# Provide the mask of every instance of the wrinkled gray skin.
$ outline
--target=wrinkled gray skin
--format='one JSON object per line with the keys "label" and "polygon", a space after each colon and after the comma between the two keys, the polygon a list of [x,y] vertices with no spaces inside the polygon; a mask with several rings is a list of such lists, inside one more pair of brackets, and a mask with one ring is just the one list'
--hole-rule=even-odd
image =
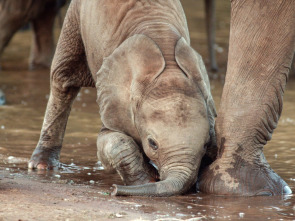
{"label": "wrinkled gray skin", "polygon": [[295,1],[285,0],[232,0],[231,24],[228,66],[221,102],[220,109],[216,122],[216,133],[218,149],[217,160],[206,169],[202,174],[199,181],[199,189],[204,192],[222,195],[242,195],[246,196],[261,195],[273,195],[290,194],[291,190],[283,179],[273,171],[267,162],[263,153],[263,147],[271,138],[273,131],[276,127],[283,107],[283,95],[293,59],[295,47]]}
{"label": "wrinkled gray skin", "polygon": [[31,52],[29,62],[30,69],[44,68],[48,68],[50,67],[55,48],[54,45],[53,30],[54,20],[59,8],[65,4],[65,0],[1,0],[0,3],[0,57],[3,52],[4,48],[6,47],[13,36],[19,29],[29,22],[31,23],[33,30],[33,36]]}
{"label": "wrinkled gray skin", "polygon": [[[168,196],[184,193],[196,182],[200,162],[206,151],[206,147],[214,138],[214,124],[215,110],[207,74],[201,57],[190,46],[190,40],[185,16],[179,0],[156,0],[152,1],[140,0],[118,0],[114,1],[104,0],[73,0],[68,10],[51,69],[51,91],[39,142],[29,162],[29,168],[47,169],[57,166],[67,121],[73,101],[81,87],[96,87],[101,119],[104,126],[97,138],[98,156],[106,170],[110,172],[117,171],[127,185],[137,186],[116,186],[113,195],[124,195]],[[158,168],[158,172],[147,162],[153,160]],[[148,183],[157,179],[161,181],[154,183]]]}

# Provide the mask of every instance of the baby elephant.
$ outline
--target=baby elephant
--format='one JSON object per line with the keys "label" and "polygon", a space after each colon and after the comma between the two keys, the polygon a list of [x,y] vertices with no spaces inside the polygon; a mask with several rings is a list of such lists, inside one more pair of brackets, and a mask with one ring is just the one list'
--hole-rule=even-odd
{"label": "baby elephant", "polygon": [[[201,160],[214,136],[214,118],[216,114],[210,90],[209,80],[201,56],[190,47],[190,39],[185,16],[179,0],[155,0],[151,1],[141,0],[118,0],[114,1],[102,0],[73,0],[68,10],[51,69],[51,91],[39,142],[29,162],[29,168],[46,169],[57,166],[67,121],[73,101],[81,87],[97,87],[97,100],[103,125],[97,141],[98,157],[107,171],[117,171],[127,186],[115,186],[113,195],[170,196],[186,192],[196,181]],[[151,159],[157,167],[158,171],[148,163]]]}

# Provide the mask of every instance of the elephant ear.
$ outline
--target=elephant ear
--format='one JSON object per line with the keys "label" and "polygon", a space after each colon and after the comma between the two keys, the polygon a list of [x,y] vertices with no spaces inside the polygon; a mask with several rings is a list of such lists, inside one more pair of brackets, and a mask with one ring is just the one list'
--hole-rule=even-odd
{"label": "elephant ear", "polygon": [[[183,37],[178,40],[175,49],[175,55],[176,61],[180,67],[185,73],[186,75],[194,81],[199,88],[204,98],[207,105],[207,110],[210,126],[211,147],[216,145],[215,131],[214,129],[215,121],[214,119],[217,115],[215,106],[214,101],[211,94],[209,78],[203,61],[201,56],[191,47],[187,43]],[[213,153],[209,155],[214,155]]]}
{"label": "elephant ear", "polygon": [[145,90],[152,82],[164,69],[165,65],[165,61],[161,51],[154,41],[145,35],[134,35],[123,42],[109,57],[105,58],[101,67],[97,74],[96,89],[97,87],[97,103],[99,104],[102,123],[107,128],[116,131],[120,131],[130,135],[137,136],[137,131],[134,125],[134,119],[133,108],[142,96]]}

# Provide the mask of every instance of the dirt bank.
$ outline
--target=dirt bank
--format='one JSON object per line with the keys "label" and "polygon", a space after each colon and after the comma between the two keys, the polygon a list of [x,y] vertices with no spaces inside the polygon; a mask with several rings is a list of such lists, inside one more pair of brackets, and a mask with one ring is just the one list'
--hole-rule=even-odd
{"label": "dirt bank", "polygon": [[[10,174],[9,171],[1,170],[0,175],[0,220],[110,220],[114,219],[123,220],[153,220],[160,219],[162,215],[154,215],[152,210],[148,214],[149,207],[153,205],[153,200],[150,200],[150,205],[146,205],[147,201],[140,198],[128,198],[128,202],[123,198],[113,197],[105,194],[111,190],[80,185],[76,186],[62,183],[53,183],[36,181],[28,178],[17,175]],[[145,201],[145,205],[143,205],[143,200]]]}
{"label": "dirt bank", "polygon": [[167,198],[115,197],[109,195],[110,189],[102,187],[81,185],[71,185],[62,180],[59,182],[46,181],[34,180],[34,177],[12,173],[4,168],[0,169],[0,220],[65,220],[69,221],[76,220],[187,220],[194,221],[204,217],[192,213],[191,207],[187,206],[187,209],[191,211],[186,213],[176,212],[180,209],[173,205],[174,199],[182,200],[179,198],[188,198],[185,196],[181,196],[170,198],[171,204],[166,202]]}

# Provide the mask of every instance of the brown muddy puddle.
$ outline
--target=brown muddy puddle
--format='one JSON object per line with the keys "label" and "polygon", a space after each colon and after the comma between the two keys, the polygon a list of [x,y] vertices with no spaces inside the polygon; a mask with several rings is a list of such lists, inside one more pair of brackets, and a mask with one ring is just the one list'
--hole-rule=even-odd
{"label": "brown muddy puddle", "polygon": [[[0,180],[3,175],[2,170],[6,171],[5,176],[18,177],[24,177],[42,182],[61,183],[65,185],[85,185],[92,189],[106,193],[110,192],[112,184],[123,184],[118,176],[106,174],[97,161],[96,150],[96,139],[101,123],[96,102],[96,91],[92,88],[83,88],[74,103],[68,123],[60,159],[62,166],[60,170],[39,172],[27,170],[27,163],[38,140],[49,92],[49,71],[26,71],[30,40],[30,32],[23,32],[17,34],[2,57],[2,65],[3,69],[0,74],[0,89],[6,92],[7,105],[0,107]],[[159,220],[193,220],[204,219],[235,220],[239,219],[252,220],[295,220],[295,195],[275,197],[234,197],[214,196],[196,193],[167,198],[140,198],[140,203],[135,204],[132,198],[118,198],[119,201],[126,203],[126,210],[137,210],[147,214],[151,214]],[[268,161],[274,170],[290,185],[291,188],[295,193],[295,80],[293,75],[288,83],[284,98],[284,109],[278,127],[275,131],[272,141],[265,146],[265,154]],[[207,49],[203,17],[203,6],[201,1],[183,0],[183,4],[188,17],[188,21],[192,39],[192,44],[203,56],[206,62]],[[224,75],[226,67],[227,48],[229,20],[229,0],[218,1],[217,44],[217,56],[220,69],[220,75]],[[218,109],[223,83],[221,79],[211,80],[212,91]],[[196,2],[201,5],[199,8]]]}

